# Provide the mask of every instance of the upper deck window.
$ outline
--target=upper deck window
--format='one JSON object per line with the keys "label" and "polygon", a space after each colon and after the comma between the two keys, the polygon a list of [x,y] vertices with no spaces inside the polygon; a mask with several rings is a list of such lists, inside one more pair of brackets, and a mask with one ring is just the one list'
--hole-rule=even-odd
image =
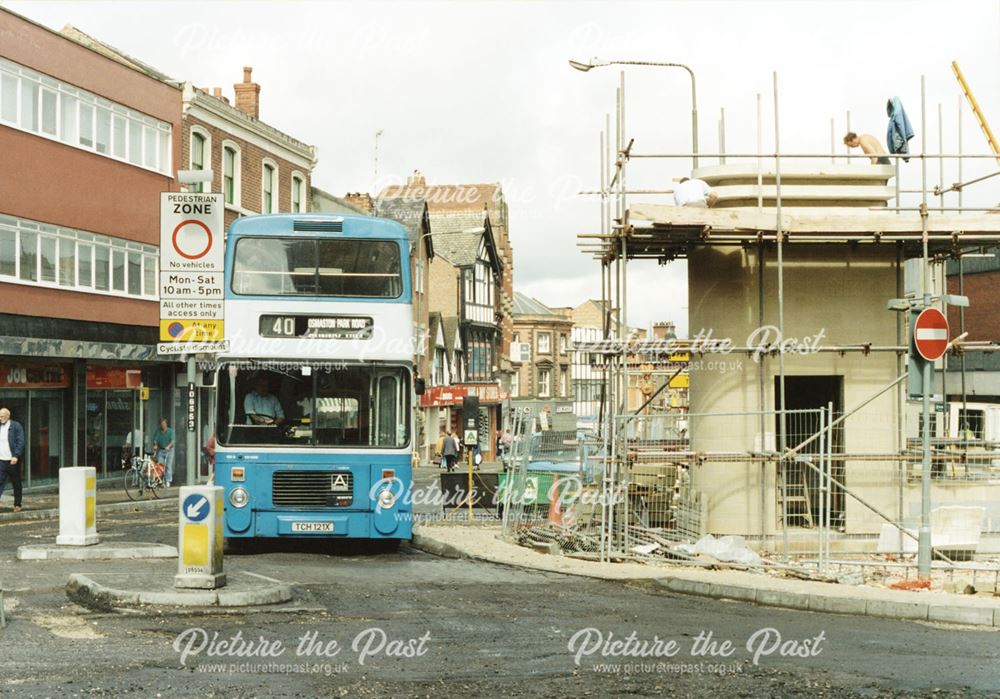
{"label": "upper deck window", "polygon": [[232,286],[233,293],[244,295],[376,297],[393,298],[402,294],[401,260],[400,249],[396,242],[381,240],[285,238],[242,238],[236,246]]}

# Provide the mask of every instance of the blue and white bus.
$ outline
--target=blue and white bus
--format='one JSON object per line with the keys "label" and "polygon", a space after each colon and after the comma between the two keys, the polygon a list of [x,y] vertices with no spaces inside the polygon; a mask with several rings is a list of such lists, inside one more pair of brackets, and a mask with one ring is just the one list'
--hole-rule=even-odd
{"label": "blue and white bus", "polygon": [[411,537],[411,507],[414,380],[412,362],[414,356],[408,236],[397,222],[369,217],[316,214],[288,214],[244,217],[231,224],[226,241],[225,274],[225,320],[229,351],[218,359],[215,483],[225,488],[225,537],[234,545],[255,538],[304,537],[338,537],[378,540],[388,549]]}

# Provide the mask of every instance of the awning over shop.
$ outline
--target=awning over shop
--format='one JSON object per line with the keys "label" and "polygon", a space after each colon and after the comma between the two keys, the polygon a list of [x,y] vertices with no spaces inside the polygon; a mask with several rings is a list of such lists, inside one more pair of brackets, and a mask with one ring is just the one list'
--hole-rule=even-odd
{"label": "awning over shop", "polygon": [[502,391],[497,384],[456,384],[448,386],[429,387],[420,398],[420,407],[444,407],[461,405],[466,396],[478,396],[481,404],[498,404],[510,398],[508,392]]}

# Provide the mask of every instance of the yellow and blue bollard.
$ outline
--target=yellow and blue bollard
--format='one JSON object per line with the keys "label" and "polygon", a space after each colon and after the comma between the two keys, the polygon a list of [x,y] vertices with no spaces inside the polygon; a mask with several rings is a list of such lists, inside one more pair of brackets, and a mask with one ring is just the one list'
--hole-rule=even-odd
{"label": "yellow and blue bollard", "polygon": [[226,585],[226,576],[223,570],[223,521],[224,509],[223,498],[224,488],[215,486],[185,486],[180,488],[179,503],[179,516],[178,571],[173,582],[175,588],[215,589]]}

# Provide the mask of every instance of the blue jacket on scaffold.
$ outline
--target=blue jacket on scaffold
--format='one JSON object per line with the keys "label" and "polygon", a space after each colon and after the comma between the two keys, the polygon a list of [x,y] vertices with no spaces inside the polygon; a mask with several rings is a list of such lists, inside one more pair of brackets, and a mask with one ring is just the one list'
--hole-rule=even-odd
{"label": "blue jacket on scaffold", "polygon": [[[899,97],[896,96],[887,101],[887,113],[889,117],[887,132],[887,144],[890,154],[909,154],[908,141],[915,136]],[[902,159],[908,163],[909,158]]]}

